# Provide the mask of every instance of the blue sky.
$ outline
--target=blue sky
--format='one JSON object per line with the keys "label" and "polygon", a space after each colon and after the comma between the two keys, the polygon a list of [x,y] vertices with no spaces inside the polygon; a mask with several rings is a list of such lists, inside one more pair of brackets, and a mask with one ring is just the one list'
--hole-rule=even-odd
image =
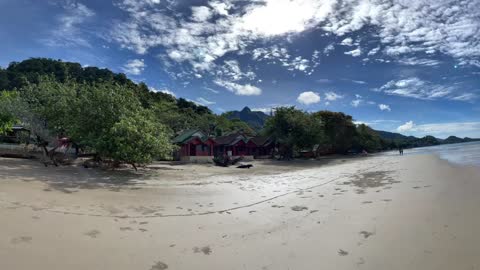
{"label": "blue sky", "polygon": [[342,111],[353,116],[356,121],[366,123],[377,129],[421,136],[427,134],[443,137],[453,134],[460,136],[480,137],[480,0],[396,0],[266,0],[262,1],[212,0],[111,0],[105,1],[83,0],[0,0],[0,65],[5,67],[12,61],[19,61],[32,57],[46,57],[78,62],[85,66],[98,66],[125,73],[134,81],[144,81],[154,91],[164,91],[208,106],[218,113],[248,106],[253,109],[268,112],[276,106],[293,105],[308,111],[327,110]]}

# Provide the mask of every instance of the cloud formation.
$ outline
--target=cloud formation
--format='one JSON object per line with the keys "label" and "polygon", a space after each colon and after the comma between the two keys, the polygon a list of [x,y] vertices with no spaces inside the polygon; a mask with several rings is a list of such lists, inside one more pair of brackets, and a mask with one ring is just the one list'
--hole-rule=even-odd
{"label": "cloud formation", "polygon": [[390,81],[378,89],[373,90],[383,92],[389,95],[393,95],[426,100],[444,99],[448,99],[460,101],[469,101],[475,99],[476,95],[472,93],[463,93],[459,94],[460,89],[454,85],[437,84],[423,80],[417,77],[412,77],[404,79]]}
{"label": "cloud formation", "polygon": [[459,136],[463,136],[480,137],[480,122],[460,122],[438,123],[416,125],[413,121],[409,121],[404,124],[398,127],[397,130],[399,132],[404,132],[408,134],[415,134],[418,136],[432,135],[444,138],[451,135],[458,134]]}
{"label": "cloud formation", "polygon": [[330,101],[335,101],[335,100],[343,98],[343,96],[331,91],[325,93],[325,100]]}
{"label": "cloud formation", "polygon": [[135,75],[140,75],[144,70],[146,66],[143,59],[134,59],[127,61],[127,62],[122,68],[122,69],[126,74]]}
{"label": "cloud formation", "polygon": [[91,45],[89,41],[84,37],[81,25],[88,21],[91,17],[95,16],[95,12],[83,4],[72,1],[60,1],[50,3],[64,9],[64,13],[57,17],[58,22],[58,26],[52,30],[50,37],[42,40],[49,46],[66,46],[64,47],[79,46],[90,47]]}
{"label": "cloud formation", "polygon": [[380,104],[378,105],[380,110],[385,111],[391,111],[391,109],[389,105],[384,104]]}
{"label": "cloud formation", "polygon": [[317,93],[312,91],[305,91],[307,92],[302,92],[297,98],[297,102],[298,102],[304,105],[309,105],[317,103],[319,103],[321,100],[320,94]]}
{"label": "cloud formation", "polygon": [[214,83],[225,88],[230,91],[237,95],[246,96],[256,96],[261,94],[262,92],[263,91],[259,88],[250,84],[244,84],[244,85],[232,82],[221,80],[215,80]]}

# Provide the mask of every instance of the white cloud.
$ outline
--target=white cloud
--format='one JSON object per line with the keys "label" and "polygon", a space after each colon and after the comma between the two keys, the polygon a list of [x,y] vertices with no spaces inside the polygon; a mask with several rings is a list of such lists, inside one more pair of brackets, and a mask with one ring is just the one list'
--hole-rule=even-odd
{"label": "white cloud", "polygon": [[429,100],[433,100],[442,98],[445,99],[449,99],[463,101],[471,100],[476,98],[476,95],[471,93],[464,93],[460,95],[454,93],[459,91],[458,86],[453,85],[435,84],[428,81],[421,80],[417,77],[412,77],[404,79],[398,80],[394,80],[390,81],[378,89],[374,89],[377,91],[382,91],[387,94],[420,99]]}
{"label": "white cloud", "polygon": [[211,10],[209,7],[203,6],[197,6],[191,8],[192,12],[192,20],[199,22],[201,22],[209,20],[212,16],[213,15]]}
{"label": "white cloud", "polygon": [[391,111],[391,109],[389,105],[384,104],[380,104],[378,105],[380,110],[385,111]]}
{"label": "white cloud", "polygon": [[224,78],[228,80],[237,81],[244,79],[253,80],[256,78],[256,74],[254,72],[250,71],[244,72],[240,67],[240,63],[236,60],[226,60],[222,66],[218,67],[218,69],[216,69],[216,73],[217,77],[222,78]]}
{"label": "white cloud", "polygon": [[457,96],[452,97],[451,99],[457,101],[471,101],[479,97],[478,96],[478,95],[471,93],[465,93]]}
{"label": "white cloud", "polygon": [[299,71],[304,73],[308,75],[312,74],[315,69],[318,65],[318,60],[320,53],[319,51],[315,50],[312,55],[311,59],[307,59],[300,56],[295,56],[291,55],[287,49],[276,46],[278,45],[274,45],[267,48],[257,48],[252,51],[252,56],[253,60],[260,61],[265,61],[269,63],[278,63],[287,68],[287,70],[294,71]]}
{"label": "white cloud", "polygon": [[155,92],[159,92],[171,95],[171,96],[176,97],[175,93],[172,91],[168,89],[157,89],[153,87],[149,87],[151,91]]}
{"label": "white cloud", "polygon": [[369,56],[375,55],[379,52],[380,48],[381,47],[377,47],[372,49],[366,54]]}
{"label": "white cloud", "polygon": [[357,57],[361,55],[362,53],[361,49],[359,48],[355,49],[350,51],[344,52],[344,54],[354,56],[352,57]]}
{"label": "white cloud", "polygon": [[89,41],[83,37],[83,31],[80,26],[88,21],[91,17],[95,16],[95,12],[83,4],[72,1],[66,1],[58,3],[52,2],[50,4],[61,6],[66,12],[58,17],[57,16],[58,23],[58,27],[53,29],[51,33],[51,37],[41,40],[50,46],[79,46],[92,47]]}
{"label": "white cloud", "polygon": [[255,111],[262,112],[266,114],[270,114],[272,112],[273,108],[266,107],[263,107],[259,108],[253,108],[250,110]]}
{"label": "white cloud", "polygon": [[411,57],[409,58],[403,58],[397,59],[398,63],[405,65],[416,66],[436,66],[441,64],[441,61],[437,60],[421,58]]}
{"label": "white cloud", "polygon": [[335,48],[334,44],[330,44],[328,45],[324,48],[323,53],[328,56],[329,54],[335,50]]}
{"label": "white cloud", "polygon": [[217,90],[213,89],[209,87],[204,87],[204,89],[215,94],[218,94],[220,92]]}
{"label": "white cloud", "polygon": [[256,95],[260,95],[263,91],[259,88],[250,84],[244,84],[244,85],[232,82],[221,80],[215,80],[214,83],[223,87],[237,95],[249,96]]}
{"label": "white cloud", "polygon": [[340,45],[347,46],[353,46],[353,39],[349,37],[341,41]]}
{"label": "white cloud", "polygon": [[480,38],[478,34],[480,30],[477,16],[480,10],[479,1],[435,0],[380,1],[364,0],[348,1],[337,7],[323,28],[328,31],[340,36],[348,34],[368,26],[376,28],[375,34],[380,40],[387,55],[396,56],[412,54],[418,52],[424,52],[428,54],[439,52],[461,59],[480,56]]}
{"label": "white cloud", "polygon": [[307,92],[302,92],[297,98],[297,102],[302,103],[300,104],[308,105],[318,103],[321,101],[321,98],[319,94],[315,92],[311,91],[305,91]]}
{"label": "white cloud", "polygon": [[[229,53],[245,54],[254,51],[259,44],[263,45],[279,37],[291,41],[300,33],[313,29],[322,29],[328,33],[343,37],[368,26],[374,41],[378,40],[381,46],[363,52],[360,47],[345,53],[356,57],[366,53],[370,56],[383,53],[386,59],[378,59],[385,62],[396,61],[405,65],[420,65],[433,66],[439,63],[427,57],[436,53],[445,54],[454,58],[464,65],[478,65],[480,54],[480,25],[478,21],[479,5],[478,1],[454,0],[383,1],[375,0],[349,0],[340,2],[336,0],[285,0],[243,1],[209,1],[205,6],[192,8],[192,15],[190,20],[181,15],[183,11],[174,10],[178,7],[170,1],[146,0],[141,1],[123,0],[117,6],[127,12],[129,16],[114,26],[109,37],[125,48],[144,54],[152,48],[160,47],[166,52],[165,56],[175,63],[188,63],[195,72],[209,72],[217,67],[218,62]],[[310,74],[313,66],[312,60],[298,55],[291,56],[287,64],[279,62],[289,68]],[[361,45],[350,38],[343,38],[342,43],[346,45]],[[328,55],[335,47],[331,44],[324,48],[324,53]],[[426,58],[414,58],[419,53],[426,53]]]}
{"label": "white cloud", "polygon": [[261,5],[252,5],[247,8],[247,12],[242,16],[240,26],[255,35],[259,35],[268,37],[273,36],[301,32],[312,27],[325,20],[332,10],[335,1],[329,0],[325,1],[305,0],[265,0]]}
{"label": "white cloud", "polygon": [[351,104],[353,107],[357,107],[360,106],[363,101],[364,100],[357,98],[359,99],[352,100]]}
{"label": "white cloud", "polygon": [[343,98],[344,97],[334,92],[330,91],[331,92],[326,92],[325,95],[325,99],[329,101],[335,101],[335,100]]}
{"label": "white cloud", "polygon": [[415,126],[414,122],[413,121],[409,121],[404,124],[398,127],[397,130],[399,132],[404,132],[411,131]]}
{"label": "white cloud", "polygon": [[205,106],[212,105],[216,103],[217,102],[211,101],[210,101],[202,97],[199,97],[195,100],[199,103]]}
{"label": "white cloud", "polygon": [[363,84],[361,85],[366,84],[367,84],[367,82],[359,80],[351,80],[351,82],[358,84]]}
{"label": "white cloud", "polygon": [[127,61],[127,62],[122,68],[123,71],[128,74],[135,75],[140,75],[144,70],[146,66],[143,59],[135,59]]}
{"label": "white cloud", "polygon": [[480,122],[461,122],[439,123],[426,124],[416,125],[412,120],[402,125],[397,128],[397,132],[404,132],[408,134],[413,134],[417,136],[433,135],[441,138],[445,138],[452,135],[462,137],[480,137]]}

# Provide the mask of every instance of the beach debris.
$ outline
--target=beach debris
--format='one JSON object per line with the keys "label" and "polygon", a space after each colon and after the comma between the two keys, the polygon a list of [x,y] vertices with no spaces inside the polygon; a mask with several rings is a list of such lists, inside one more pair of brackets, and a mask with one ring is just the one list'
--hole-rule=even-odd
{"label": "beach debris", "polygon": [[249,169],[253,167],[253,165],[251,164],[244,164],[237,166],[237,168],[240,168],[245,169],[243,168]]}
{"label": "beach debris", "polygon": [[308,210],[308,207],[304,206],[295,206],[291,207],[291,210],[295,211],[299,211]]}
{"label": "beach debris", "polygon": [[346,256],[350,253],[342,249],[339,249],[338,254],[341,256]]}
{"label": "beach debris", "polygon": [[150,270],[163,270],[168,269],[168,265],[160,261],[159,261],[151,267]]}
{"label": "beach debris", "polygon": [[277,208],[283,208],[284,206],[277,205],[273,205],[270,207]]}

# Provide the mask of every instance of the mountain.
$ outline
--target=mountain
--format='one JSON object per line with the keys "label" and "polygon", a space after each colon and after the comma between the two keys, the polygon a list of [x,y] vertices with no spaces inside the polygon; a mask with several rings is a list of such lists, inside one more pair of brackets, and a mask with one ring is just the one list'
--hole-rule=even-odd
{"label": "mountain", "polygon": [[403,135],[399,133],[389,132],[385,131],[375,130],[379,136],[383,139],[390,140],[404,140],[408,138],[408,136]]}
{"label": "mountain", "polygon": [[238,119],[250,125],[253,129],[258,130],[264,127],[265,122],[269,117],[268,115],[262,112],[258,111],[252,111],[249,107],[245,107],[240,111],[230,111],[223,114],[226,117],[231,120],[236,119]]}
{"label": "mountain", "polygon": [[398,133],[376,130],[375,130],[380,137],[386,141],[392,142],[396,144],[396,145],[400,145],[407,148],[416,147],[420,147],[437,145],[442,144],[448,144],[461,143],[475,141],[480,141],[480,139],[472,139],[467,137],[463,138],[464,139],[455,136],[451,136],[445,139],[442,139],[431,136],[427,136],[420,138],[412,136],[406,136],[402,134]]}

